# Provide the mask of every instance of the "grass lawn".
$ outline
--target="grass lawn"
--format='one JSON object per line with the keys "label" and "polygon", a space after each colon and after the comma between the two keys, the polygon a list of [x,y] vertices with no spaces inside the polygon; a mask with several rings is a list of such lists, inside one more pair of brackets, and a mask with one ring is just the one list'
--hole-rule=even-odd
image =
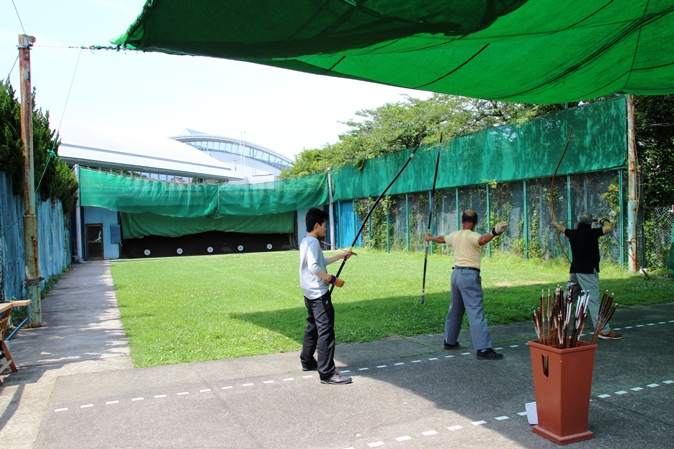
{"label": "grass lawn", "polygon": [[[306,313],[298,275],[299,255],[297,251],[280,252],[154,259],[119,260],[112,263],[112,275],[124,325],[129,339],[134,366],[143,367],[301,350]],[[358,255],[349,260],[340,276],[347,284],[333,292],[336,315],[337,343],[372,341],[389,337],[442,332],[449,302],[449,285],[453,256],[431,255],[428,262],[425,304],[420,304],[424,253],[392,253],[372,252],[359,248]],[[482,272],[486,314],[490,325],[530,320],[532,312],[539,302],[541,290],[564,285],[568,277],[568,263],[560,261],[526,260],[513,256],[503,254],[483,259]],[[622,267],[602,264],[600,287],[615,293],[615,301],[624,306],[670,302],[674,296],[674,280],[669,276],[653,276],[653,282],[629,273]],[[328,266],[329,271],[336,273],[340,262]]]}

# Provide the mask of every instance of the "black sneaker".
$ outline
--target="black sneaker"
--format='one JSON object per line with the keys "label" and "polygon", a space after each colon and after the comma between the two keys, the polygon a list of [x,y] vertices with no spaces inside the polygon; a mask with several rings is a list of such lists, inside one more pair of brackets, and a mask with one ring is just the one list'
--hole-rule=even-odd
{"label": "black sneaker", "polygon": [[488,349],[479,350],[477,351],[476,356],[477,360],[498,360],[503,359],[503,354],[495,352],[492,348],[486,348]]}
{"label": "black sneaker", "polygon": [[444,342],[444,349],[447,350],[458,349],[460,346],[459,342],[457,340],[455,344],[448,344],[445,340]]}
{"label": "black sneaker", "polygon": [[343,376],[336,370],[333,375],[329,378],[325,379],[321,379],[321,383],[326,384],[348,384],[352,383],[352,378],[347,376]]}

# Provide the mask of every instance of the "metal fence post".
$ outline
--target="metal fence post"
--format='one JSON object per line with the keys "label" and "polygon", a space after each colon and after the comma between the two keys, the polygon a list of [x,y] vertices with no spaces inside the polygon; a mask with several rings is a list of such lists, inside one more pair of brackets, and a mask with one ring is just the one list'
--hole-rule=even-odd
{"label": "metal fence post", "polygon": [[[491,220],[490,197],[490,188],[488,182],[486,185],[485,183],[486,191],[486,206],[487,210],[486,214],[487,216],[486,218],[488,229],[491,229]],[[492,241],[488,242],[488,259],[489,257],[490,259],[492,250],[491,242]]]}
{"label": "metal fence post", "polygon": [[[571,179],[570,174],[567,177],[567,223],[566,227],[572,230],[573,226],[572,210],[571,189]],[[570,259],[573,260],[570,241],[567,241],[568,250],[567,251]]]}
{"label": "metal fence post", "polygon": [[461,221],[459,197],[459,189],[457,186],[455,189],[455,194],[456,214],[457,216],[456,220],[457,226],[457,230],[461,230]]}
{"label": "metal fence post", "polygon": [[407,192],[405,195],[406,221],[407,237],[407,252],[410,252],[410,235],[409,204],[409,195]]}
{"label": "metal fence post", "polygon": [[386,214],[386,235],[387,249],[387,253],[390,253],[390,232],[389,215],[389,211],[387,207]]}
{"label": "metal fence post", "polygon": [[528,211],[527,196],[527,185],[526,180],[523,180],[523,209],[524,221],[523,225],[524,241],[524,253],[525,259],[529,259],[528,247],[529,239],[529,235],[528,231],[529,225]]}

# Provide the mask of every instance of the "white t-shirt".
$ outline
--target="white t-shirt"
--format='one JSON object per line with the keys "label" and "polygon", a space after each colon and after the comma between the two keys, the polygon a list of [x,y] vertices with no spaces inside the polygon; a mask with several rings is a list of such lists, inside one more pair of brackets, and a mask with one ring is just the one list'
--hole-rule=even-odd
{"label": "white t-shirt", "polygon": [[325,259],[321,250],[319,241],[315,238],[307,235],[302,241],[300,245],[300,270],[299,268],[300,283],[305,297],[309,299],[317,299],[327,293],[328,289],[328,284],[325,280],[315,275],[321,270],[327,272]]}

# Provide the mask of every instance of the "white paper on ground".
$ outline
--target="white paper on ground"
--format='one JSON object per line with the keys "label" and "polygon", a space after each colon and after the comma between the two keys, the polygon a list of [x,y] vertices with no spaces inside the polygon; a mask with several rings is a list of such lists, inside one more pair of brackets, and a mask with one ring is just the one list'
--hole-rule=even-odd
{"label": "white paper on ground", "polygon": [[528,421],[530,425],[537,425],[538,423],[537,415],[536,402],[525,403],[525,407],[527,414]]}

